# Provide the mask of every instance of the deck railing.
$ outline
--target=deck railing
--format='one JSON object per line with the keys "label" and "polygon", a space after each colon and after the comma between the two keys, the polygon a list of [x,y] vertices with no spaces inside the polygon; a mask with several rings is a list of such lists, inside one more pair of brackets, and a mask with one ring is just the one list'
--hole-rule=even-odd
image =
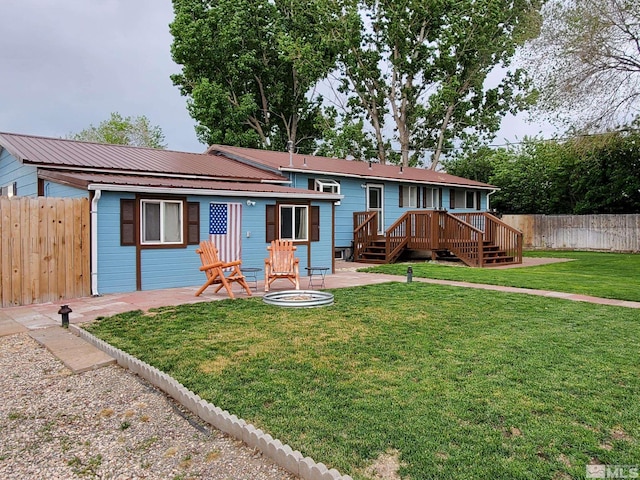
{"label": "deck railing", "polygon": [[[477,212],[453,214],[443,211],[426,210],[406,212],[392,225],[385,231],[386,255],[386,262],[394,262],[405,248],[416,250],[434,250],[447,249],[469,266],[484,266],[484,247],[489,244],[496,245],[514,259],[511,263],[522,263],[522,233],[506,224],[492,215],[484,212]],[[354,260],[359,260],[366,248],[381,237],[377,233],[377,212],[355,212],[354,217]]]}
{"label": "deck railing", "polygon": [[523,234],[518,230],[508,225],[496,217],[486,212],[472,212],[470,213],[457,213],[452,215],[459,218],[484,232],[484,242],[491,243],[497,245],[509,256],[513,257],[513,263],[522,263]]}
{"label": "deck railing", "polygon": [[482,266],[483,256],[483,231],[475,227],[458,217],[451,215],[447,212],[441,212],[440,219],[440,225],[439,248],[445,248],[466,264],[473,267],[477,267]]}
{"label": "deck railing", "polygon": [[378,238],[377,230],[378,226],[377,216],[377,212],[373,211],[371,212],[354,212],[354,234],[353,257],[354,261],[358,261],[362,257],[362,252]]}
{"label": "deck railing", "polygon": [[394,224],[387,229],[385,233],[386,243],[386,262],[391,263],[397,259],[406,247],[411,237],[412,215],[405,214],[398,219]]}

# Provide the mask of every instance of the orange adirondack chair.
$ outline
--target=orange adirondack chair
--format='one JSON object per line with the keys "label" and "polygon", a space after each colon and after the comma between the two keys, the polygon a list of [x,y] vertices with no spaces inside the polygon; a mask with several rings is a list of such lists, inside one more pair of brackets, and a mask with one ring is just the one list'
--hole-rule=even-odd
{"label": "orange adirondack chair", "polygon": [[267,249],[270,256],[265,259],[265,291],[268,292],[271,285],[276,279],[286,279],[292,282],[296,290],[299,290],[299,259],[295,257],[295,252],[297,248],[292,241],[282,240],[274,240]]}
{"label": "orange adirondack chair", "polygon": [[[245,290],[248,296],[251,296],[251,291],[240,269],[241,261],[239,260],[225,263],[219,260],[218,250],[212,242],[208,241],[204,241],[200,243],[199,248],[195,250],[200,256],[202,264],[199,271],[204,271],[207,277],[206,283],[197,291],[196,296],[201,295],[204,290],[211,285],[218,284],[215,294],[224,286],[230,298],[235,298],[230,285],[235,282],[239,283]],[[231,272],[225,276],[224,269],[231,268]]]}

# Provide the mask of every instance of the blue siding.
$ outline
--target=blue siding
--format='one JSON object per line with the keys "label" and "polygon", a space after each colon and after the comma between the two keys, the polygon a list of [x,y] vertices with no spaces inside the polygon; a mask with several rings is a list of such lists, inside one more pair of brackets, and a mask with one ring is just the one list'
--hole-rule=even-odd
{"label": "blue siding", "polygon": [[[120,198],[134,198],[133,194],[103,192],[98,205],[99,218],[98,227],[98,288],[100,293],[111,293],[132,291],[136,290],[136,247],[124,247],[120,245]],[[188,286],[199,286],[205,282],[205,275],[199,271],[200,259],[195,252],[197,246],[191,244],[186,248],[173,248],[141,249],[141,274],[143,290]],[[252,198],[256,205],[248,206],[245,198],[231,197],[204,197],[190,196],[187,201],[200,203],[200,240],[209,239],[209,203],[242,203],[242,261],[244,267],[253,267],[264,268],[264,260],[267,255],[265,205],[276,203],[276,199],[265,199]],[[314,204],[320,206],[321,224],[321,242],[311,242],[311,246],[300,245],[297,252],[300,259],[301,275],[306,275],[305,267],[310,265],[330,267],[333,257],[331,245],[331,224],[332,206],[330,202],[319,202]],[[258,276],[264,275],[264,269]]]}
{"label": "blue siding", "polygon": [[79,198],[89,198],[89,193],[87,190],[75,188],[70,186],[64,185],[57,183],[46,181],[44,184],[44,196],[49,197]]}
{"label": "blue siding", "polygon": [[122,194],[110,192],[103,192],[98,204],[98,293],[112,293],[132,291],[136,291],[136,247],[130,246],[124,247],[120,245],[120,198],[134,198],[134,194]]}
{"label": "blue siding", "polygon": [[[337,180],[340,184],[341,193],[345,198],[336,206],[335,223],[335,247],[349,247],[353,239],[353,213],[365,211],[367,190],[365,185],[382,185],[384,190],[384,219],[385,229],[389,227],[405,212],[415,208],[399,207],[399,186],[428,186],[430,185],[403,182],[364,180],[364,179],[326,175],[295,173],[291,173],[290,178],[293,187],[307,189],[309,184],[309,178],[323,178]],[[435,185],[431,188],[442,189],[442,206],[453,213],[462,212],[477,211],[476,209],[458,208],[449,210],[449,187]],[[487,191],[482,190],[480,211],[487,211]],[[462,192],[465,188],[457,188]]]}
{"label": "blue siding", "polygon": [[17,184],[17,195],[22,196],[37,196],[38,191],[37,184],[37,167],[30,165],[24,165],[13,156],[5,149],[0,150],[0,185],[4,186],[16,182]]}

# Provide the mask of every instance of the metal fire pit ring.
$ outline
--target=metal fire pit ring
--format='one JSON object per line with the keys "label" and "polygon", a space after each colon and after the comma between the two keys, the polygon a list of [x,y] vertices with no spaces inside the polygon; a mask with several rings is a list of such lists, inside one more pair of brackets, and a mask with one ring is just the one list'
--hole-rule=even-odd
{"label": "metal fire pit ring", "polygon": [[283,291],[266,293],[263,297],[263,301],[268,304],[282,307],[297,308],[304,308],[326,306],[334,304],[334,295],[328,292],[311,290],[287,290]]}

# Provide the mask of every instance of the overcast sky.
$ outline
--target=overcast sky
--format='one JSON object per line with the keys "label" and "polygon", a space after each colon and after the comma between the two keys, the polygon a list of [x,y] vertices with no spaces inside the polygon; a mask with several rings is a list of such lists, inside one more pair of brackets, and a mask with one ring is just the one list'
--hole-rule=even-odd
{"label": "overcast sky", "polygon": [[[57,137],[80,131],[109,118],[111,112],[117,112],[124,116],[147,116],[152,124],[161,127],[169,149],[184,151],[201,152],[207,148],[196,139],[193,121],[186,110],[186,100],[172,84],[169,76],[181,70],[171,59],[170,46],[172,39],[167,25],[174,19],[171,0],[0,0],[0,131]],[[522,119],[508,118],[494,143],[501,144],[506,140],[513,142],[527,134],[550,133],[549,129],[525,123]]]}

